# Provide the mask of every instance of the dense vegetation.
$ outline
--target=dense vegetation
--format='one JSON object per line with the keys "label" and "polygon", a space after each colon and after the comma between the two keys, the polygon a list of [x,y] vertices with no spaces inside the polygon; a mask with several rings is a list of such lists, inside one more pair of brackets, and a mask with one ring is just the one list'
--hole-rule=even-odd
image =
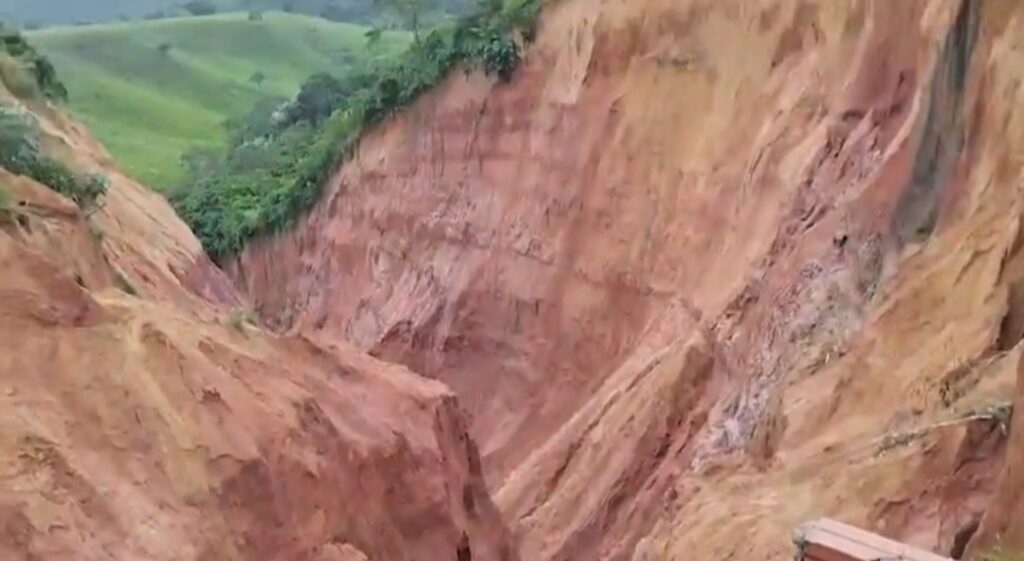
{"label": "dense vegetation", "polygon": [[413,43],[402,55],[383,63],[370,64],[345,72],[336,78],[321,74],[308,79],[294,100],[282,108],[265,107],[254,110],[243,122],[233,124],[231,148],[222,154],[194,154],[188,164],[196,180],[192,188],[177,195],[172,202],[215,258],[222,259],[237,253],[249,238],[287,228],[298,216],[313,206],[327,177],[354,146],[363,131],[416,100],[418,96],[440,82],[454,67],[478,68],[501,79],[508,79],[520,60],[520,42],[532,40],[541,0],[517,0],[507,5],[498,0],[489,0],[472,14],[452,24],[440,26]]}
{"label": "dense vegetation", "polygon": [[213,16],[47,29],[28,34],[31,41],[51,59],[71,91],[69,107],[76,116],[85,122],[126,170],[146,184],[164,190],[178,186],[188,179],[179,161],[189,149],[219,150],[229,145],[222,125],[225,120],[240,120],[252,106],[266,99],[284,100],[293,95],[308,76],[321,71],[339,72],[368,57],[383,57],[399,53],[411,40],[411,34],[387,31],[372,51],[364,44],[367,28],[299,15],[267,12],[257,21],[250,21],[246,11]]}
{"label": "dense vegetation", "polygon": [[105,177],[98,175],[79,175],[57,160],[43,153],[41,146],[38,124],[30,114],[10,106],[0,105],[0,166],[15,174],[27,176],[72,199],[83,209],[88,210],[96,206],[107,190],[107,182]]}
{"label": "dense vegetation", "polygon": [[[23,109],[0,102],[0,166],[13,173],[30,177],[69,197],[85,210],[94,207],[107,190],[106,178],[96,175],[81,176],[75,173],[63,164],[43,152],[38,123],[32,115]],[[41,55],[18,33],[9,29],[0,28],[0,85],[15,97],[28,104],[38,104],[46,100],[61,101],[67,98],[67,91],[47,58]],[[8,192],[3,210],[5,215],[10,212],[10,197]]]}

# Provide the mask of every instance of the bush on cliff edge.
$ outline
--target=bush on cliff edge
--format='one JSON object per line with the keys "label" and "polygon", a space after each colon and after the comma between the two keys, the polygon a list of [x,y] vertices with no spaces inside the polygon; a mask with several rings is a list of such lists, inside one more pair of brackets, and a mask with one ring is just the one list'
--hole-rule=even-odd
{"label": "bush on cliff edge", "polygon": [[316,203],[329,174],[357,144],[363,132],[415,101],[419,96],[440,83],[454,68],[478,69],[507,81],[521,60],[521,43],[532,40],[542,0],[486,0],[474,13],[432,30],[398,57],[386,63],[358,68],[336,78],[323,75],[312,76],[293,101],[276,111],[264,111],[230,131],[233,142],[226,152],[200,166],[189,166],[203,171],[194,175],[191,186],[170,198],[177,211],[192,228],[214,260],[223,260],[237,253],[249,239],[285,230]]}
{"label": "bush on cliff edge", "polygon": [[13,107],[0,105],[0,166],[15,174],[26,176],[70,198],[83,209],[88,210],[98,206],[100,198],[107,192],[107,179],[100,175],[79,175],[57,160],[43,153],[39,136],[38,124],[32,115]]}

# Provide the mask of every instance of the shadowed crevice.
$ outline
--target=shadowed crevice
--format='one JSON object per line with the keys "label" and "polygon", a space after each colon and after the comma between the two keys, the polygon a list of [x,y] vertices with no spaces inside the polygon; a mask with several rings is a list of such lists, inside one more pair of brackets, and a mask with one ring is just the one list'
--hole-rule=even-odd
{"label": "shadowed crevice", "polygon": [[970,63],[977,40],[983,0],[961,0],[956,20],[944,42],[930,89],[925,100],[927,109],[920,133],[920,140],[914,160],[911,182],[898,201],[892,225],[892,231],[900,245],[923,241],[933,232],[937,222],[940,202],[953,174],[965,143],[965,131],[963,111],[963,100]]}

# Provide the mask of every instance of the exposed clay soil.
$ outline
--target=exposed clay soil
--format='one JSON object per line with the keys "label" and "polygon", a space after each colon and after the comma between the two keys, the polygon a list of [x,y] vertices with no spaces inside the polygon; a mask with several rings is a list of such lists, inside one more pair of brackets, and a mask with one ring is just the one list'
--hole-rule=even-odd
{"label": "exposed clay soil", "polygon": [[461,75],[372,135],[334,178],[321,205],[292,233],[254,244],[230,270],[271,326],[286,333],[315,333],[411,368],[448,384],[466,407],[491,489],[525,559],[780,559],[791,554],[791,529],[808,518],[829,515],[946,554],[963,550],[975,535],[1024,539],[1011,531],[1016,503],[1015,449],[1003,423],[980,411],[1003,410],[1015,399],[1021,335],[1019,245],[1023,5],[1010,1],[858,1],[564,0],[549,7],[524,68],[507,84]]}
{"label": "exposed clay soil", "polygon": [[48,142],[66,147],[86,168],[105,167],[113,183],[104,208],[87,219],[71,202],[32,181],[0,171],[0,183],[16,200],[12,211],[0,214],[0,489],[0,559],[7,561],[79,560],[156,561],[334,561],[455,559],[460,550],[476,559],[511,561],[518,558],[483,480],[479,456],[455,396],[447,388],[398,366],[378,361],[344,343],[300,335],[277,336],[235,319],[243,301],[163,199],[116,172],[101,149],[72,123],[58,115],[42,114]]}
{"label": "exposed clay soil", "polygon": [[[322,561],[594,561],[776,560],[792,558],[791,531],[805,520],[827,515],[948,556],[975,557],[993,545],[1024,549],[1024,418],[1009,413],[1024,396],[1024,189],[1024,4],[1013,0],[559,0],[548,7],[524,65],[507,84],[461,73],[371,134],[331,181],[321,202],[292,232],[254,243],[222,274],[163,201],[117,173],[108,205],[88,223],[70,203],[28,180],[0,175],[23,204],[0,233],[0,560]],[[46,115],[47,132],[86,165],[114,169],[103,150],[63,116]],[[252,301],[262,325],[233,326],[229,316]]]}

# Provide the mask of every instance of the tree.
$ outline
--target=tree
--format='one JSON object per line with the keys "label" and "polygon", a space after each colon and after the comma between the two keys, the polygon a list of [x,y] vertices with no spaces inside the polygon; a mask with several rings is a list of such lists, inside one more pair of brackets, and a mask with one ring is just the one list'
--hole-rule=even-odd
{"label": "tree", "polygon": [[283,3],[282,8],[283,12],[292,13],[296,12],[296,7],[294,1],[288,0]]}
{"label": "tree", "polygon": [[288,112],[292,121],[304,121],[316,123],[329,116],[334,109],[338,107],[348,92],[342,83],[332,75],[322,72],[313,75],[303,83],[297,95]]}
{"label": "tree", "polygon": [[262,87],[262,85],[266,79],[266,75],[261,71],[258,70],[250,76],[249,81],[258,87]]}
{"label": "tree", "polygon": [[211,15],[217,13],[217,6],[210,0],[191,0],[181,6],[193,16],[202,16]]}
{"label": "tree", "polygon": [[420,35],[421,21],[425,11],[438,8],[438,0],[374,0],[375,5],[385,11],[390,13],[404,21],[407,28],[413,32],[415,42],[420,43]]}
{"label": "tree", "polygon": [[263,15],[262,11],[253,9],[249,11],[248,16],[248,21],[254,22],[263,20]]}

